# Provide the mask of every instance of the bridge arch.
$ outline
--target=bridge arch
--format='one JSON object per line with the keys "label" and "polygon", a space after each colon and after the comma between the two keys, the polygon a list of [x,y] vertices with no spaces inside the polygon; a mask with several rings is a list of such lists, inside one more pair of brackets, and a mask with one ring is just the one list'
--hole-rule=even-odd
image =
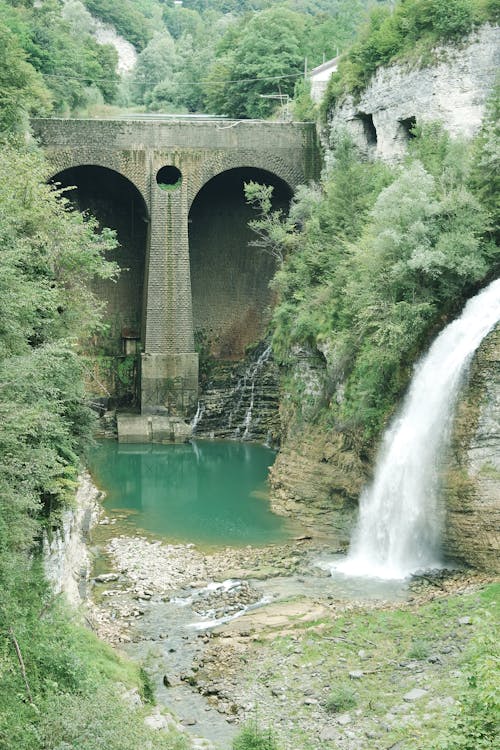
{"label": "bridge arch", "polygon": [[256,216],[254,210],[245,203],[244,182],[255,181],[273,186],[273,207],[287,212],[292,193],[291,185],[268,169],[244,166],[222,171],[205,182],[193,200],[189,214],[189,244],[194,333],[215,358],[226,360],[239,359],[244,356],[246,347],[260,340],[265,332],[274,300],[269,283],[276,269],[274,259],[260,248],[249,246],[255,236],[248,226],[248,221]]}
{"label": "bridge arch", "polygon": [[233,170],[244,169],[253,169],[265,172],[284,183],[292,195],[297,186],[307,180],[300,163],[285,159],[278,154],[272,154],[267,151],[260,154],[254,150],[250,151],[239,149],[234,152],[228,151],[224,153],[206,154],[200,164],[192,165],[190,170],[191,176],[187,194],[189,210],[202,188],[219,175]]}
{"label": "bridge arch", "polygon": [[68,190],[65,195],[78,210],[91,213],[97,220],[100,226],[115,229],[119,245],[106,259],[116,261],[121,271],[117,281],[97,280],[93,282],[93,290],[98,298],[105,304],[104,320],[107,325],[106,331],[100,334],[95,345],[101,355],[108,358],[111,377],[113,390],[119,393],[125,402],[134,401],[137,395],[131,366],[126,374],[122,361],[140,351],[144,338],[147,253],[149,232],[149,211],[142,195],[134,183],[118,171],[95,164],[78,164],[57,172],[51,177],[50,182]]}

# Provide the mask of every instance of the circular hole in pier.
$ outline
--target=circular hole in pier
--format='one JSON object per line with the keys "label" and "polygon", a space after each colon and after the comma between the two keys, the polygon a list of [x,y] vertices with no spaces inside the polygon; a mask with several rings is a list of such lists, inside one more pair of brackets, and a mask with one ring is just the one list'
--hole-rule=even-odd
{"label": "circular hole in pier", "polygon": [[168,165],[159,169],[156,175],[156,181],[161,190],[170,190],[177,189],[180,185],[182,181],[182,173],[176,166]]}

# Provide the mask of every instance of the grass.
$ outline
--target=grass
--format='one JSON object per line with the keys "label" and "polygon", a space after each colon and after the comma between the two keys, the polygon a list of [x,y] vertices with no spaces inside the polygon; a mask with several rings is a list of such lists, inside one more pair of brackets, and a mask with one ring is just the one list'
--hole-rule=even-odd
{"label": "grass", "polygon": [[[0,748],[23,750],[43,750],[69,748],[82,750],[133,750],[142,747],[152,750],[187,750],[187,742],[184,736],[172,731],[157,732],[144,724],[145,717],[151,713],[152,692],[150,683],[138,666],[120,656],[110,647],[97,639],[94,634],[73,620],[73,616],[57,601],[44,608],[34,597],[26,616],[14,623],[13,631],[23,656],[26,676],[24,681],[12,638],[0,637],[0,676],[2,683],[0,694]],[[131,706],[124,695],[135,687],[143,705]]]}
{"label": "grass", "polygon": [[418,660],[423,660],[429,657],[431,651],[429,642],[425,640],[415,639],[407,653],[408,658]]}
{"label": "grass", "polygon": [[[471,658],[468,654],[479,636],[480,622],[497,608],[500,591],[499,584],[491,584],[481,590],[439,597],[421,604],[404,604],[376,609],[366,609],[360,606],[346,613],[333,612],[332,617],[305,626],[299,623],[292,625],[287,636],[273,638],[272,643],[252,644],[259,650],[246,665],[248,686],[252,686],[264,707],[268,701],[265,690],[269,689],[270,695],[286,693],[287,703],[273,709],[287,715],[280,725],[279,741],[287,748],[308,746],[305,737],[320,711],[324,711],[324,725],[328,725],[328,715],[355,709],[356,721],[348,728],[359,727],[360,732],[383,730],[382,736],[370,740],[370,750],[386,747],[405,739],[414,750],[430,750],[437,736],[454,723],[453,704],[467,693]],[[404,696],[416,686],[425,689],[427,694],[413,702],[404,701]],[[317,700],[317,705],[307,705],[304,700],[304,688]],[[361,670],[364,675],[353,684],[348,672]],[[310,737],[310,748],[316,748],[315,739]],[[470,624],[458,622],[465,617],[470,618]],[[427,661],[434,654],[440,658]]]}
{"label": "grass", "polygon": [[233,742],[233,750],[281,750],[271,729],[269,728],[263,728],[259,726],[256,720],[254,720],[245,725]]}

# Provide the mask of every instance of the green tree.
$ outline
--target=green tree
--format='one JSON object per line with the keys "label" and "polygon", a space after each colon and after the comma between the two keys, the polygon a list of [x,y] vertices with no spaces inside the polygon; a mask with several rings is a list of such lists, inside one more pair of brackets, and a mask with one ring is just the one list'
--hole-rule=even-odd
{"label": "green tree", "polygon": [[174,41],[168,33],[156,34],[138,57],[130,82],[130,88],[133,101],[142,104],[148,103],[156,86],[173,81],[177,63],[177,58]]}
{"label": "green tree", "polygon": [[29,114],[36,113],[42,114],[51,107],[50,94],[44,85],[43,80],[27,62],[24,52],[17,42],[13,33],[0,22],[0,138],[15,135],[21,135],[26,131]]}
{"label": "green tree", "polygon": [[185,34],[189,34],[191,37],[196,38],[202,36],[203,32],[203,21],[198,12],[195,10],[183,7],[167,7],[163,10],[163,20],[168,30],[174,39],[178,39]]}
{"label": "green tree", "polygon": [[267,97],[278,94],[292,96],[295,82],[302,72],[304,63],[303,49],[304,21],[303,16],[278,6],[255,15],[239,29],[234,48],[229,51],[227,42],[221,46],[215,66],[211,69],[209,78],[217,80],[225,74],[223,84],[207,87],[208,109],[234,117],[267,117],[276,107],[276,101]]}
{"label": "green tree", "polygon": [[0,184],[0,432],[0,599],[3,603],[2,617],[21,606],[22,588],[19,583],[31,568],[32,561],[28,554],[32,549],[43,515],[67,502],[74,492],[79,453],[89,436],[91,413],[84,401],[82,373],[76,346],[99,323],[99,306],[89,290],[89,281],[96,276],[108,278],[116,269],[104,260],[103,253],[115,245],[114,237],[108,232],[97,233],[95,223],[70,210],[67,204],[45,183],[46,167],[37,150],[4,145],[0,153],[0,171],[4,178]]}
{"label": "green tree", "polygon": [[[471,187],[487,211],[489,216],[488,234],[492,237],[494,243],[498,244],[500,237],[500,81],[498,81],[488,101],[486,113],[481,130],[474,144],[472,167],[470,179]],[[496,247],[492,247],[492,251],[496,251]]]}
{"label": "green tree", "polygon": [[61,112],[74,110],[85,106],[92,95],[90,89],[99,89],[107,102],[112,101],[117,91],[118,77],[116,72],[117,54],[113,47],[99,45],[89,34],[82,33],[63,20],[60,5],[52,0],[47,0],[33,15],[30,20],[30,39],[27,49],[29,60],[38,71],[43,74],[47,83],[54,95],[54,104],[56,109]]}
{"label": "green tree", "polygon": [[114,0],[85,0],[85,5],[94,16],[114,26],[118,32],[134,45],[139,50],[144,49],[152,37],[156,27],[152,17],[155,8],[161,13],[159,3],[143,1],[142,6],[132,0],[122,0],[118,3]]}
{"label": "green tree", "polygon": [[314,121],[316,118],[316,108],[311,98],[311,89],[310,82],[299,78],[294,87],[293,112],[293,118],[295,121],[302,122]]}
{"label": "green tree", "polygon": [[[451,139],[441,128],[431,125],[417,131],[407,163],[396,171],[360,160],[351,142],[341,133],[333,133],[333,154],[328,158],[321,190],[299,190],[287,219],[274,215],[265,192],[253,191],[262,215],[251,223],[258,236],[256,243],[282,253],[283,260],[272,282],[279,299],[273,314],[273,350],[285,365],[293,360],[294,345],[328,352],[329,371],[334,391],[337,376],[343,387],[342,400],[331,399],[328,409],[319,412],[339,429],[356,429],[360,440],[371,444],[407,385],[411,366],[435,332],[495,269],[499,252],[492,247],[489,215],[469,187],[470,151],[465,145]],[[296,397],[296,409],[301,410],[300,376],[290,381],[291,395]]]}
{"label": "green tree", "polygon": [[278,743],[271,729],[264,729],[258,726],[257,722],[253,721],[244,726],[235,739],[232,746],[233,750],[280,750]]}

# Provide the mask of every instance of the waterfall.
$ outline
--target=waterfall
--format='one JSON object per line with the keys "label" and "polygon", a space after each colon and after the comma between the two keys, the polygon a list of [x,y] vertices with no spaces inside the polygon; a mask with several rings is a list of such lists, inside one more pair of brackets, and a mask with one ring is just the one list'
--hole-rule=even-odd
{"label": "waterfall", "polygon": [[210,374],[210,379],[205,383],[196,414],[192,422],[193,434],[203,437],[261,441],[270,440],[277,433],[278,423],[279,380],[277,370],[272,361],[272,350],[262,342],[248,360],[237,362],[214,362]]}
{"label": "waterfall", "polygon": [[401,579],[416,571],[440,566],[440,542],[444,511],[439,501],[441,462],[449,442],[455,406],[461,384],[473,355],[483,339],[500,319],[500,279],[493,282],[467,303],[461,316],[445,328],[433,343],[425,357],[417,364],[411,384],[400,411],[386,431],[376,465],[373,483],[361,494],[358,521],[347,558],[334,568],[348,575]]}

